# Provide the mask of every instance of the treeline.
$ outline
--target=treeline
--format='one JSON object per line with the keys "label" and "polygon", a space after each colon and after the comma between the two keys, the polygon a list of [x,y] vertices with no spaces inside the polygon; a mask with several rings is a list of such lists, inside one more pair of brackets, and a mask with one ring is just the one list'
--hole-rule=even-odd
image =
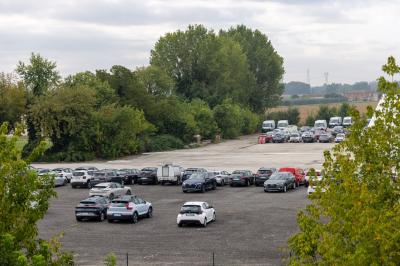
{"label": "treeline", "polygon": [[0,75],[0,122],[8,122],[11,129],[15,123],[24,122],[27,126],[29,141],[23,151],[27,155],[42,139],[47,138],[51,140],[52,146],[44,155],[44,160],[69,161],[89,160],[96,158],[114,158],[146,151],[154,151],[179,148],[192,141],[195,134],[211,140],[218,134],[225,138],[235,138],[242,134],[254,133],[258,129],[261,115],[267,107],[275,105],[283,90],[283,86],[280,82],[283,74],[282,58],[277,54],[266,36],[259,31],[240,26],[216,33],[201,26],[188,26],[187,31],[175,31],[160,38],[151,52],[150,65],[132,70],[122,66],[114,66],[109,70],[97,70],[93,72],[80,72],[62,80],[56,68],[56,63],[48,60],[37,54],[32,54],[29,63],[19,62],[16,71],[21,80],[15,80],[9,75]]}

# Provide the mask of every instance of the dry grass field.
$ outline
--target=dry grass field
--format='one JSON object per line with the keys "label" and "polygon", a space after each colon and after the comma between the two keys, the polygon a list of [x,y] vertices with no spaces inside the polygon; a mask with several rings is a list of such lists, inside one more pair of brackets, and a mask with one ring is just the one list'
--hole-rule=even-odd
{"label": "dry grass field", "polygon": [[[305,121],[308,115],[312,114],[316,114],[318,111],[320,104],[313,104],[309,105],[305,105],[291,106],[298,109],[300,113],[300,122],[302,125]],[[359,113],[366,113],[367,107],[368,106],[372,106],[374,109],[378,103],[374,101],[375,102],[356,102],[348,103],[351,105],[357,107],[355,108],[361,112]],[[281,107],[277,107],[269,109],[268,112],[285,111],[290,107],[286,106],[279,106]],[[338,108],[340,107],[341,103],[333,103],[329,104],[325,104],[323,105],[328,105],[330,107],[334,107],[334,106]]]}

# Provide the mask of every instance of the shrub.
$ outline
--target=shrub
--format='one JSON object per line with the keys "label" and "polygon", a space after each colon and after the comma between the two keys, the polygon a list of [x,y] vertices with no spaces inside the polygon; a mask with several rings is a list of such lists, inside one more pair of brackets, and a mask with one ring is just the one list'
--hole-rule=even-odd
{"label": "shrub", "polygon": [[178,138],[171,135],[166,134],[162,135],[157,135],[150,138],[149,139],[147,143],[147,151],[161,151],[177,149],[181,149],[185,146],[184,145],[183,141]]}

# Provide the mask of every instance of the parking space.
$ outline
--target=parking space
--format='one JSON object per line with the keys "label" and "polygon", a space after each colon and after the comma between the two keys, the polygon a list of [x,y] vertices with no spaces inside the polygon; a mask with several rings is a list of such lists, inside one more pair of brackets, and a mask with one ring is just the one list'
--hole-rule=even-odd
{"label": "parking space", "polygon": [[[302,187],[283,193],[265,193],[262,187],[219,187],[215,190],[204,193],[183,193],[180,186],[142,185],[132,185],[132,192],[153,203],[154,213],[153,218],[140,220],[138,224],[124,223],[90,222],[76,222],[74,214],[74,209],[78,202],[88,196],[88,189],[73,189],[69,186],[56,188],[59,197],[52,200],[50,208],[44,219],[39,222],[40,237],[48,238],[63,231],[65,234],[61,241],[65,249],[75,252],[77,265],[100,265],[108,252],[115,252],[118,256],[119,265],[126,265],[126,253],[129,253],[129,265],[212,265],[212,257],[214,252],[215,265],[278,265],[282,263],[282,250],[286,245],[288,237],[297,231],[296,212],[307,204],[306,189]],[[105,168],[157,166],[167,161],[181,164],[184,167],[199,166],[209,169],[249,169],[254,171],[263,166],[280,167],[284,166],[313,167],[320,167],[323,160],[323,150],[331,148],[331,144],[288,144],[290,143],[255,145],[256,137],[251,136],[240,139],[198,149],[149,154],[117,161],[85,163]],[[191,226],[180,228],[176,226],[176,218],[181,206],[185,201],[207,201],[215,207],[217,215],[217,221],[209,224],[206,228]],[[65,164],[41,164],[46,167],[60,166]],[[81,164],[67,164],[74,167]]]}

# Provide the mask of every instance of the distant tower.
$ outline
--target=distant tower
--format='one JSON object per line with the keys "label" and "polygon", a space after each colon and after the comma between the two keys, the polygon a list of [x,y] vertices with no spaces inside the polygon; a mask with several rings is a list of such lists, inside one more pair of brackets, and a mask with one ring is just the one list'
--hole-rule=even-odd
{"label": "distant tower", "polygon": [[329,72],[324,72],[325,82],[326,86],[327,85],[329,80],[328,81],[329,77]]}

